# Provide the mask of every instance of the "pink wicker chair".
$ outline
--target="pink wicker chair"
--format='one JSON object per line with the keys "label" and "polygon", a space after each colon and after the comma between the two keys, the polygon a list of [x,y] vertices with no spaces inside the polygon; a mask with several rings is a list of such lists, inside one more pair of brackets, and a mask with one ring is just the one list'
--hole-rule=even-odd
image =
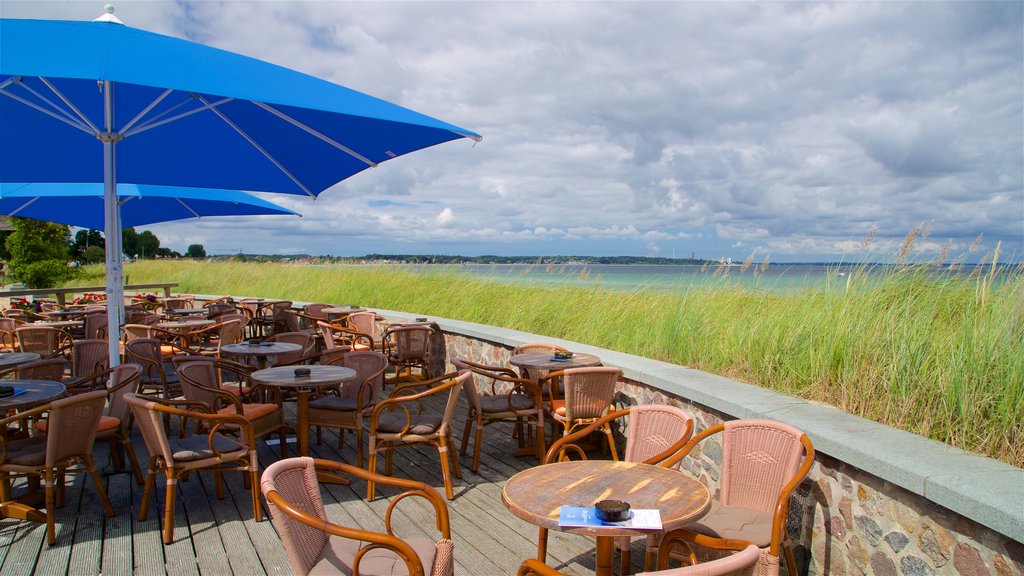
{"label": "pink wicker chair", "polygon": [[366,350],[348,352],[342,357],[340,365],[354,369],[357,374],[355,379],[342,385],[332,394],[327,394],[309,403],[309,424],[316,427],[317,441],[322,442],[321,431],[322,427],[339,428],[339,448],[343,447],[345,430],[355,431],[357,438],[358,465],[361,469],[364,465],[363,428],[364,421],[369,417],[382,395],[384,382],[384,372],[387,367],[387,359],[381,352]]}
{"label": "pink wicker chair", "polygon": [[[620,369],[611,367],[587,367],[585,368],[573,368],[550,373],[545,379],[550,388],[552,396],[546,408],[552,420],[552,444],[556,441],[556,424],[561,424],[563,429],[561,436],[567,436],[577,428],[586,426],[602,418],[612,409],[617,383],[622,373]],[[607,422],[602,430],[605,434],[614,460],[619,460],[610,427]],[[557,382],[560,380],[564,384],[565,392],[564,398],[559,398]]]}
{"label": "pink wicker chair", "polygon": [[[692,415],[683,409],[666,405],[639,405],[622,410],[611,412],[586,426],[554,442],[547,453],[544,462],[551,463],[571,458],[573,454],[582,459],[587,459],[586,453],[576,443],[598,430],[610,429],[610,423],[624,417],[628,417],[624,461],[662,464],[677,454],[688,442],[692,434],[694,424]],[[616,540],[616,546],[620,551],[620,575],[629,574],[631,537],[621,537]],[[538,558],[541,562],[546,561],[547,529],[539,528]],[[652,535],[647,541],[647,570],[651,567],[657,542]],[[679,460],[673,460],[669,466],[678,467]]]}
{"label": "pink wicker chair", "polygon": [[[552,355],[557,351],[568,351],[559,346],[553,344],[541,342],[532,342],[517,346],[510,351],[510,355],[513,356],[521,354],[538,352]],[[549,372],[548,370],[532,369],[523,368],[521,372],[522,377],[539,382],[545,378]]]}
{"label": "pink wicker chair", "polygon": [[107,335],[107,312],[93,312],[86,315],[83,320],[83,334],[86,339],[106,339]]}
{"label": "pink wicker chair", "polygon": [[[450,500],[454,498],[451,475],[462,478],[458,458],[450,458],[450,447],[453,443],[450,424],[462,386],[472,376],[468,370],[457,374],[448,374],[433,379],[402,384],[391,391],[390,397],[380,402],[372,412],[369,431],[369,454],[368,471],[376,473],[378,452],[385,450],[385,475],[391,475],[393,449],[420,443],[430,444],[438,450],[446,496]],[[423,413],[424,400],[431,396],[443,397],[447,395],[443,412],[439,414]],[[367,488],[367,499],[373,501],[375,493],[374,481],[369,481]],[[426,390],[416,393],[417,387]]]}
{"label": "pink wicker chair", "polygon": [[[735,420],[713,426],[694,436],[682,451],[665,462],[673,464],[685,457],[696,444],[717,433],[723,433],[720,496],[712,501],[710,510],[701,520],[679,531],[680,538],[692,544],[715,550],[736,550],[741,544],[752,543],[760,547],[760,556],[755,575],[779,575],[780,552],[784,553],[789,573],[796,574],[796,564],[786,527],[791,492],[803,481],[814,461],[814,448],[808,437],[798,429],[783,423],[767,420]],[[695,561],[697,556],[691,552],[690,557]]]}
{"label": "pink wicker chair", "polygon": [[72,338],[68,333],[56,328],[45,326],[23,325],[15,329],[19,351],[37,353],[44,358],[60,353],[60,349],[69,347]]}
{"label": "pink wicker chair", "polygon": [[[55,516],[57,484],[56,480],[65,472],[89,472],[108,517],[113,517],[115,513],[92,457],[92,450],[106,399],[106,391],[98,390],[54,401],[0,420],[0,430],[6,430],[8,425],[26,422],[47,412],[47,434],[19,440],[7,440],[5,434],[0,434],[0,482],[8,482],[12,475],[42,477],[44,481],[47,533],[47,543],[53,545],[56,541]],[[5,503],[5,506],[20,506],[14,503]],[[24,510],[30,515],[34,510]]]}
{"label": "pink wicker chair", "polygon": [[[448,513],[445,502],[433,488],[418,482],[377,475],[356,467],[336,462],[303,457],[282,460],[269,465],[262,475],[261,488],[268,503],[271,518],[282,540],[293,571],[297,576],[312,574],[360,574],[365,576],[406,575],[454,576],[454,545],[451,540]],[[317,479],[317,470],[341,473],[374,482],[395,486],[404,491],[390,503],[384,518],[385,532],[380,533],[333,524],[327,519]],[[405,540],[394,535],[391,519],[396,505],[406,497],[422,497],[433,507],[437,529],[442,539],[436,542],[422,538]]]}
{"label": "pink wicker chair", "polygon": [[[258,464],[252,427],[244,417],[236,414],[211,414],[174,408],[174,404],[189,406],[189,401],[171,401],[129,393],[124,396],[138,424],[150,455],[150,460],[139,513],[139,521],[145,521],[154,492],[157,474],[164,473],[166,478],[163,538],[165,545],[173,541],[176,492],[177,481],[193,472],[211,469],[214,473],[217,498],[223,498],[224,494],[221,473],[225,471],[241,471],[247,475],[252,493],[253,517],[257,522],[263,519],[258,493]],[[173,416],[199,422],[210,432],[182,438],[168,438],[163,423],[165,417]],[[218,430],[225,426],[238,430],[240,439],[236,440],[220,434]]]}
{"label": "pink wicker chair", "polygon": [[99,339],[87,339],[83,340],[75,340],[71,347],[71,378],[76,379],[84,377],[94,373],[106,370],[109,366],[109,345],[107,340]]}
{"label": "pink wicker chair", "polygon": [[373,349],[378,350],[381,348],[383,335],[379,327],[379,322],[380,318],[376,313],[367,311],[365,312],[356,312],[349,314],[345,317],[345,322],[348,328],[359,333],[368,335],[372,341]]}
{"label": "pink wicker chair", "polygon": [[[671,569],[662,569],[655,572],[644,572],[636,576],[744,576],[750,574],[759,557],[759,549],[754,545],[750,545],[737,553],[712,561],[695,565]],[[566,576],[560,572],[535,559],[528,559],[522,563],[517,574],[521,576]]]}
{"label": "pink wicker chair", "polygon": [[[543,401],[540,385],[533,381],[517,377],[513,371],[507,368],[486,366],[462,359],[453,359],[452,364],[459,370],[469,370],[475,375],[465,382],[464,388],[468,401],[468,410],[465,429],[462,438],[460,454],[464,456],[467,450],[471,429],[475,427],[474,448],[471,470],[475,473],[479,467],[483,431],[487,425],[497,422],[513,422],[534,427],[536,432],[535,450],[538,461],[543,461],[545,450],[545,434]],[[491,379],[490,394],[481,394],[476,383],[476,375]],[[519,433],[520,449],[525,447],[524,435]]]}

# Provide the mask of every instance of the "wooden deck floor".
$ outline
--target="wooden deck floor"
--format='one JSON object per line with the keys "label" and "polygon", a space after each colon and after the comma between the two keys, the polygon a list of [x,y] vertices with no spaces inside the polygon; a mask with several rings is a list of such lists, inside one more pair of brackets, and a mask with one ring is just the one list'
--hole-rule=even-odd
{"label": "wooden deck floor", "polygon": [[[65,505],[57,511],[57,544],[49,547],[45,542],[45,525],[0,518],[0,574],[11,576],[32,574],[177,575],[204,574],[217,575],[288,574],[292,572],[271,521],[253,522],[250,499],[238,473],[226,475],[227,495],[222,501],[215,498],[212,475],[199,474],[180,484],[173,544],[162,545],[160,527],[163,508],[162,486],[145,522],[136,520],[142,491],[128,472],[112,473],[104,446],[97,445],[96,458],[118,515],[107,519],[90,481],[80,475],[69,477]],[[461,458],[464,478],[455,480],[455,499],[449,502],[453,538],[456,548],[456,574],[484,576],[514,574],[523,559],[536,555],[537,528],[512,516],[499,501],[503,481],[518,471],[537,464],[535,459],[510,456],[515,446],[509,425],[495,424],[486,429],[479,473],[469,471],[470,455]],[[380,487],[376,501],[365,501],[365,483],[360,481],[348,486],[332,486],[322,489],[329,516],[333,522],[375,530],[382,530],[382,518],[393,491]],[[552,531],[549,537],[549,564],[572,574],[593,574],[593,539]],[[444,494],[437,454],[429,448],[411,447],[395,451],[395,475],[425,482]],[[425,532],[419,527],[432,525],[425,506],[415,498],[399,504],[399,514],[394,522],[398,535],[436,537],[434,532]],[[312,443],[313,456],[355,463],[355,436],[347,433],[345,448],[337,451],[337,433],[325,430],[323,444]],[[259,459],[264,467],[279,458],[278,447],[261,444]],[[465,401],[461,398],[455,425],[456,442],[460,442],[466,415]],[[634,571],[640,571],[643,556],[642,539],[633,539]],[[147,452],[140,438],[136,437],[136,450],[144,463]]]}

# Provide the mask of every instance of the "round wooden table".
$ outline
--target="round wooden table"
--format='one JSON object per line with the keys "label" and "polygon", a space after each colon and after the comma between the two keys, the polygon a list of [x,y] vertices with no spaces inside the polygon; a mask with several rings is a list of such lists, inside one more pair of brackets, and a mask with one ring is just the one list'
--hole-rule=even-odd
{"label": "round wooden table", "polygon": [[[34,407],[54,400],[64,395],[66,388],[62,383],[45,380],[0,380],[0,385],[9,386],[20,392],[8,397],[0,398],[0,414],[4,414],[9,410],[20,410]],[[15,518],[45,523],[46,515],[35,508],[38,503],[37,493],[31,493],[22,498],[16,499],[12,498],[10,480],[6,479],[0,482],[0,518]],[[37,354],[23,353],[17,355],[35,356],[39,358]],[[2,354],[1,356],[10,356],[13,354]]]}
{"label": "round wooden table", "polygon": [[205,316],[208,312],[208,310],[204,308],[179,308],[175,309],[167,309],[163,310],[162,314],[169,317],[179,317],[183,316],[200,315]]}
{"label": "round wooden table", "polygon": [[84,322],[80,320],[57,320],[55,321],[45,321],[33,322],[30,326],[42,326],[51,327],[59,329],[78,328],[83,326]]}
{"label": "round wooden table", "polygon": [[258,344],[252,344],[248,342],[233,344],[229,344],[221,346],[221,351],[234,355],[246,357],[255,357],[257,361],[257,369],[262,370],[266,368],[267,358],[290,352],[294,352],[303,349],[300,344],[284,342],[262,342]]}
{"label": "round wooden table", "polygon": [[[357,374],[352,368],[329,365],[309,365],[299,367],[287,366],[275,367],[258,370],[250,374],[254,383],[285,389],[291,389],[297,391],[297,417],[296,432],[299,456],[308,456],[309,452],[308,430],[309,426],[309,397],[313,390],[338,385],[356,378]],[[310,369],[310,374],[306,376],[295,375],[295,369]]]}
{"label": "round wooden table", "polygon": [[[512,514],[535,525],[552,530],[563,530],[569,533],[594,536],[596,540],[596,576],[611,576],[615,538],[621,536],[635,536],[668,531],[685,526],[702,517],[710,506],[711,498],[708,489],[697,480],[676,470],[640,463],[599,460],[583,460],[542,465],[519,472],[507,480],[502,491],[502,502]],[[560,506],[592,506],[605,499],[623,500],[635,509],[659,509],[662,523],[662,530],[641,530],[619,526],[592,526],[576,528],[560,528],[558,523]]]}
{"label": "round wooden table", "polygon": [[597,366],[601,364],[600,358],[591,354],[577,353],[571,358],[563,360],[556,360],[551,353],[537,352],[532,352],[512,356],[509,361],[515,367],[537,370],[557,371],[572,368]]}
{"label": "round wooden table", "polygon": [[60,310],[48,311],[44,313],[47,317],[64,318],[69,318],[86,315],[93,312],[82,309],[68,309],[66,310]]}
{"label": "round wooden table", "polygon": [[36,353],[26,352],[13,352],[9,353],[0,353],[0,369],[36,361],[40,359],[40,355]]}

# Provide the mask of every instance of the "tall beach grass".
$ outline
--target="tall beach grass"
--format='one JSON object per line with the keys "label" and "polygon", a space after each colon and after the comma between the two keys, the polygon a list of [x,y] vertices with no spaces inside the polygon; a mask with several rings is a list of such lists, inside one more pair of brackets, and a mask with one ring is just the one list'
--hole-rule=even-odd
{"label": "tall beach grass", "polygon": [[878,269],[865,265],[843,276],[829,276],[821,287],[780,293],[760,291],[728,282],[676,292],[641,290],[626,292],[593,287],[509,285],[446,269],[438,274],[385,266],[318,266],[232,262],[148,261],[129,265],[127,271],[133,283],[178,282],[182,292],[243,295],[360,305],[477,322],[557,337],[693,367],[812,400],[1020,466],[1024,464],[1024,269],[992,266],[971,275],[906,264]]}

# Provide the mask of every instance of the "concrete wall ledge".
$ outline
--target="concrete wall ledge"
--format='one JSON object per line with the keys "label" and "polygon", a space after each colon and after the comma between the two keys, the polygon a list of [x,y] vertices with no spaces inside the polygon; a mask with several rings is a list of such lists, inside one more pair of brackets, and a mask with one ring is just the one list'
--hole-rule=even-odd
{"label": "concrete wall ledge", "polygon": [[[736,418],[764,418],[788,423],[806,432],[818,451],[918,495],[1020,542],[1024,542],[1024,470],[996,460],[975,454],[823,405],[682,366],[582,344],[504,328],[433,317],[443,331],[511,347],[534,341],[551,342],[574,351],[595,354],[606,364],[622,368],[625,377],[692,401]],[[410,320],[421,315],[400,311],[378,310],[385,318]],[[306,303],[294,302],[296,308]]]}
{"label": "concrete wall ledge", "polygon": [[[596,354],[605,364],[622,368],[625,377],[682,397],[737,418],[763,418],[786,422],[806,432],[819,451],[923,497],[1020,542],[1024,542],[1024,470],[993,459],[978,455],[823,405],[686,367],[577,343],[514,330],[442,318],[433,318],[444,331],[510,346],[536,341],[552,342],[574,351]],[[404,312],[379,310],[387,318],[411,318],[415,316]]]}

